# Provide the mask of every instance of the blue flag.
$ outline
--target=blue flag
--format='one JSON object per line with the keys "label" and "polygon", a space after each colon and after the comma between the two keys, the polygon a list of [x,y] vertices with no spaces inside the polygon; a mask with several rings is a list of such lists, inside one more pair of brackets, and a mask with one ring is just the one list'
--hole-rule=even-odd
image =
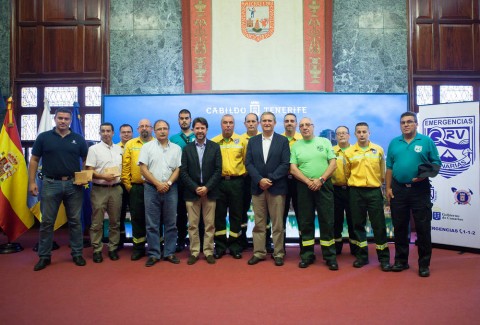
{"label": "blue flag", "polygon": [[[90,227],[91,223],[92,208],[90,199],[91,183],[90,182],[84,190],[84,194],[81,215],[82,229],[84,233]],[[81,123],[81,116],[79,112],[79,108],[80,106],[78,102],[74,102],[73,106],[71,127],[72,131],[81,135],[84,136],[83,129]],[[80,167],[82,168],[83,163],[80,159]]]}

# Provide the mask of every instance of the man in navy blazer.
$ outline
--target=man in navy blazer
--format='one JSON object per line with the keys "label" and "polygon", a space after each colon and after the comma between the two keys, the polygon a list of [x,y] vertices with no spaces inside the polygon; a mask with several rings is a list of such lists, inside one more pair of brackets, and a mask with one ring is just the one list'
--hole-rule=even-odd
{"label": "man in navy blazer", "polygon": [[253,231],[254,254],[248,262],[249,265],[253,265],[266,258],[266,253],[265,245],[266,237],[266,225],[267,215],[269,215],[272,223],[272,233],[274,248],[273,256],[275,261],[275,265],[282,266],[285,253],[284,248],[284,233],[283,218],[285,199],[288,190],[287,177],[289,169],[290,151],[289,144],[287,138],[273,131],[276,123],[275,115],[270,112],[264,112],[261,116],[260,121],[262,129],[262,134],[252,137],[249,141],[247,149],[246,166],[248,172],[252,180],[251,187],[255,224]]}
{"label": "man in navy blazer", "polygon": [[195,141],[187,144],[182,153],[182,164],[180,168],[180,177],[184,185],[184,196],[188,213],[188,232],[190,240],[190,255],[187,261],[187,265],[192,265],[198,260],[200,251],[200,240],[198,227],[201,214],[203,216],[205,231],[203,245],[203,252],[209,264],[214,264],[215,260],[213,255],[215,226],[215,216],[216,200],[219,196],[218,185],[221,179],[222,165],[222,158],[219,144],[206,139],[208,128],[208,123],[205,118],[199,117],[193,120],[193,131],[195,135]]}

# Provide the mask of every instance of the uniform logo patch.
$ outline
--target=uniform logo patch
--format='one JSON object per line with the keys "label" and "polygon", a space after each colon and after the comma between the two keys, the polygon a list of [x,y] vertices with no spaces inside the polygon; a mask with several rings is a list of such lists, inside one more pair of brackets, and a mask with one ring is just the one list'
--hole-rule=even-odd
{"label": "uniform logo patch", "polygon": [[414,148],[415,152],[419,153],[422,152],[423,147],[418,145],[417,144]]}
{"label": "uniform logo patch", "polygon": [[423,120],[423,132],[433,140],[437,147],[442,164],[439,174],[448,179],[460,174],[469,169],[473,164],[476,158],[475,145],[475,137],[476,127],[475,116],[460,116],[456,117],[447,117],[431,118]]}
{"label": "uniform logo patch", "polygon": [[259,42],[264,39],[269,38],[274,32],[274,1],[241,1],[241,27],[243,35],[248,38]]}

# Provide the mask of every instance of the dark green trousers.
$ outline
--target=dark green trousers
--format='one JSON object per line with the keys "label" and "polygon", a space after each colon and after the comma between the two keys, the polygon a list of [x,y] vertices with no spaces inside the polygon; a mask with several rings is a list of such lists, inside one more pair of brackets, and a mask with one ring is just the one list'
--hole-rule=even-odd
{"label": "dark green trousers", "polygon": [[336,257],[334,235],[333,227],[334,223],[333,199],[333,186],[330,179],[323,184],[319,191],[312,191],[308,189],[307,185],[297,180],[298,210],[298,223],[301,234],[301,242],[300,255],[302,260],[309,260],[315,258],[314,250],[315,232],[315,210],[317,211],[320,230],[320,243],[324,261],[336,261]]}
{"label": "dark green trousers", "polygon": [[389,262],[390,256],[386,233],[386,227],[384,211],[384,199],[380,188],[354,187],[350,187],[350,205],[354,230],[355,235],[357,239],[357,247],[356,258],[364,261],[368,261],[368,252],[366,231],[365,227],[367,218],[368,217],[372,226],[378,259],[381,262]]}
{"label": "dark green trousers", "polygon": [[[215,219],[215,234],[214,238],[215,244],[215,248],[217,252],[225,252],[228,248],[232,254],[237,253],[242,251],[242,247],[240,243],[240,236],[242,232],[241,224],[243,211],[244,183],[244,177],[236,177],[229,180],[225,179],[222,179],[219,185],[220,195],[216,202]],[[228,212],[230,228],[227,239],[226,221],[227,213]]]}

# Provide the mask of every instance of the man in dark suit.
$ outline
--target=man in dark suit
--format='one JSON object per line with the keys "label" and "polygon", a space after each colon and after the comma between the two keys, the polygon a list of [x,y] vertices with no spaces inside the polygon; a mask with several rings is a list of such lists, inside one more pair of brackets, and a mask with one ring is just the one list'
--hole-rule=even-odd
{"label": "man in dark suit", "polygon": [[182,155],[182,161],[180,169],[180,177],[184,185],[184,197],[188,214],[188,232],[190,240],[190,255],[187,261],[187,265],[193,265],[198,260],[200,251],[200,240],[198,227],[201,214],[202,212],[205,227],[205,231],[203,245],[203,251],[209,264],[215,264],[215,259],[213,253],[215,226],[214,227],[215,217],[216,200],[219,196],[218,187],[221,178],[222,168],[222,158],[220,148],[218,144],[206,139],[208,128],[208,123],[205,118],[200,117],[193,119],[193,131],[195,135],[195,141],[188,144],[184,149]]}
{"label": "man in dark suit", "polygon": [[246,166],[248,172],[251,177],[251,187],[255,224],[253,231],[254,254],[248,262],[249,265],[255,265],[260,261],[265,259],[266,255],[265,243],[266,237],[266,224],[267,216],[269,213],[272,224],[272,233],[274,248],[273,256],[275,261],[275,266],[282,266],[285,253],[284,246],[284,233],[283,218],[285,199],[288,190],[287,177],[289,168],[290,150],[287,138],[273,131],[276,123],[275,115],[270,112],[265,112],[261,115],[261,119],[262,134],[251,138],[247,147]]}

